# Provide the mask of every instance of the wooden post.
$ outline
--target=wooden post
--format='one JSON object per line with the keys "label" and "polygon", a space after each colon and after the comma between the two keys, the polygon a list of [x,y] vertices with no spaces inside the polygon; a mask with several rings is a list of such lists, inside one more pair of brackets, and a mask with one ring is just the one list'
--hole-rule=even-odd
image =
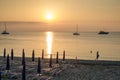
{"label": "wooden post", "polygon": [[22,76],[22,80],[26,80],[26,64],[24,60],[23,65]]}
{"label": "wooden post", "polygon": [[63,52],[63,61],[65,61],[65,49]]}
{"label": "wooden post", "polygon": [[42,49],[42,61],[44,58],[44,49]]}
{"label": "wooden post", "polygon": [[9,54],[7,56],[6,66],[6,70],[9,71],[10,69],[10,65]]}
{"label": "wooden post", "polygon": [[58,64],[58,60],[59,56],[57,51],[56,58],[56,64]]}
{"label": "wooden post", "polygon": [[25,60],[25,53],[23,48],[22,55],[22,66],[24,64]]}
{"label": "wooden post", "polygon": [[52,54],[50,54],[50,58],[49,65],[50,69],[52,66]]}
{"label": "wooden post", "polygon": [[6,58],[6,48],[4,48],[4,50],[3,57]]}
{"label": "wooden post", "polygon": [[14,52],[12,48],[11,50],[11,60],[13,60],[14,54]]}
{"label": "wooden post", "polygon": [[41,73],[41,61],[39,56],[38,61],[37,73],[40,75]]}
{"label": "wooden post", "polygon": [[33,49],[32,56],[32,62],[34,62],[35,54]]}

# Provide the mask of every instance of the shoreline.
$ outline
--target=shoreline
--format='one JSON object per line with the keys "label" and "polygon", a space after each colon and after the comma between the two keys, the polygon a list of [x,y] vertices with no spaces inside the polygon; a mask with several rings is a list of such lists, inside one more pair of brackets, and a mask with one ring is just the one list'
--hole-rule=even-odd
{"label": "shoreline", "polygon": [[[66,63],[68,64],[69,62],[70,64],[75,62],[75,64],[77,60],[77,64],[90,65],[114,65],[112,66],[116,65],[114,66],[120,66],[120,61],[104,60],[91,60],[77,59],[66,59]],[[13,58],[21,60],[23,58],[21,57],[15,57]],[[33,59],[30,57],[25,57],[26,59],[31,60]],[[45,58],[44,60],[49,61],[49,58]],[[55,58],[51,59],[53,60],[54,63],[56,59]],[[62,62],[62,59],[59,59],[60,62]],[[35,58],[36,62],[38,58]],[[1,59],[3,56],[0,56]]]}

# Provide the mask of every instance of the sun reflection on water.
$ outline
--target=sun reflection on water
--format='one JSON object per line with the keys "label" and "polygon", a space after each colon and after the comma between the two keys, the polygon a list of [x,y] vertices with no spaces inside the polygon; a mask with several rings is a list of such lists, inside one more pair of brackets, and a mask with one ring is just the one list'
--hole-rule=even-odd
{"label": "sun reflection on water", "polygon": [[49,58],[51,53],[52,53],[52,48],[53,36],[53,32],[46,32],[46,37],[47,49],[48,58]]}

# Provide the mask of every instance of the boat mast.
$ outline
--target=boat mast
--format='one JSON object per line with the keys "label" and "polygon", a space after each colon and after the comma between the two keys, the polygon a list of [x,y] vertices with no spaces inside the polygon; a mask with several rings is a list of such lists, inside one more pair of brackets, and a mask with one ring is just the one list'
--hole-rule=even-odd
{"label": "boat mast", "polygon": [[7,31],[6,24],[5,22],[5,33]]}
{"label": "boat mast", "polygon": [[76,31],[78,34],[78,24],[76,24]]}

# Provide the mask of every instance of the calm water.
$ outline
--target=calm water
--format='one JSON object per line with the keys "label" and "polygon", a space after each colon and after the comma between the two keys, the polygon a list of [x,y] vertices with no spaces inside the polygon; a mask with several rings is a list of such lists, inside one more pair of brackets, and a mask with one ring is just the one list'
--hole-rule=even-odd
{"label": "calm water", "polygon": [[[72,33],[68,32],[65,33],[61,32],[11,32],[11,34],[9,35],[1,35],[0,33],[0,56],[4,55],[3,54],[3,49],[6,48],[8,53],[10,54],[10,49],[13,48],[15,53],[15,56],[17,56],[21,57],[22,50],[24,47],[27,58],[28,57],[31,57],[32,50],[34,49],[35,51],[35,55],[36,57],[41,56],[42,48],[43,50],[44,48],[46,57],[48,57],[48,54],[56,54],[57,50],[59,53],[61,58],[64,50],[66,51],[67,58],[71,58],[74,59],[77,55],[77,58],[82,59],[87,59],[94,60],[96,56],[96,52],[99,51],[100,57],[99,59],[102,60],[120,60],[120,33],[111,33],[108,35],[99,35],[96,33],[80,33],[80,35],[78,36],[73,36]],[[89,52],[92,51],[92,53]],[[55,55],[52,56],[55,57]]]}

